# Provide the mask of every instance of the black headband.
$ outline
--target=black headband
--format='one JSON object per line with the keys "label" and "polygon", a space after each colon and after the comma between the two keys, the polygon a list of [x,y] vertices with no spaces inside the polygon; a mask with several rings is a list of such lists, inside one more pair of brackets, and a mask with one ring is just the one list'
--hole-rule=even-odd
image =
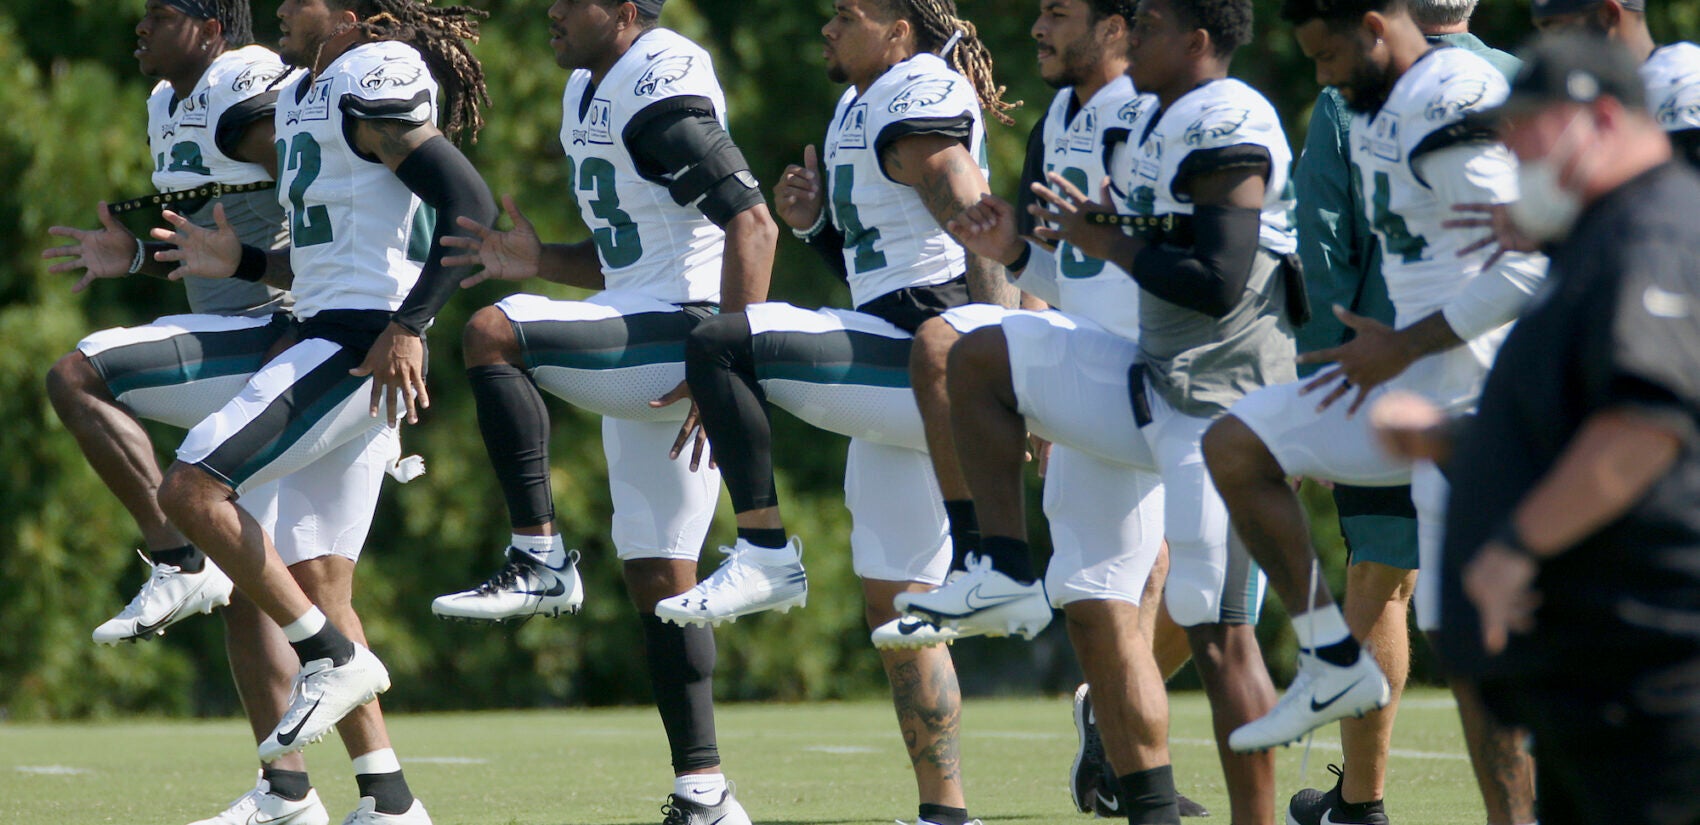
{"label": "black headband", "polygon": [[647,18],[655,18],[659,16],[663,7],[665,0],[630,0],[636,7],[640,15]]}
{"label": "black headband", "polygon": [[192,18],[206,20],[218,18],[217,4],[211,0],[160,0],[164,5],[174,8]]}

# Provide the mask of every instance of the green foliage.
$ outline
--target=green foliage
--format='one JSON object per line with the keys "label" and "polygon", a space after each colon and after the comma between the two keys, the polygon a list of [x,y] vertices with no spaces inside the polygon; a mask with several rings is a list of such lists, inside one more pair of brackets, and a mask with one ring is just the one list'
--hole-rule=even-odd
{"label": "green foliage", "polygon": [[[166,641],[112,650],[92,647],[87,633],[128,599],[144,575],[127,550],[139,542],[134,525],[93,474],[46,402],[41,376],[86,332],[184,310],[178,286],[140,278],[103,282],[81,297],[37,259],[52,224],[92,225],[94,202],[149,192],[142,103],[149,88],[129,55],[142,0],[0,4],[0,264],[0,459],[0,680],[0,712],[17,717],[80,717],[126,712],[227,713],[235,709],[216,621],[198,620],[179,626]],[[428,456],[431,474],[384,496],[362,566],[357,597],[372,640],[398,677],[390,705],[418,708],[523,706],[641,701],[646,693],[638,628],[607,535],[610,506],[595,418],[553,402],[555,494],[562,528],[583,554],[589,603],[581,616],[497,630],[436,622],[427,609],[433,595],[467,587],[492,572],[507,530],[502,502],[483,452],[461,368],[458,331],[472,312],[512,289],[487,284],[456,298],[434,332],[433,407],[405,437],[409,450]],[[844,444],[780,415],[777,440],[788,522],[806,540],[814,594],[807,609],[721,628],[718,684],[727,697],[798,699],[866,695],[884,689],[877,660],[869,650],[847,546],[848,518],[841,503]],[[826,0],[672,0],[663,20],[711,50],[730,99],[732,131],[761,179],[770,185],[808,142],[819,145],[839,90],[821,71],[819,28],[830,11]],[[548,240],[584,238],[557,138],[564,73],[553,65],[547,45],[546,0],[491,0],[480,54],[492,88],[488,127],[467,152],[497,193],[512,193]],[[1029,27],[1037,1],[959,0],[963,15],[976,21],[1013,99],[1026,100],[1015,127],[989,126],[995,189],[1009,195],[1028,131],[1053,94],[1035,75]],[[1275,99],[1290,129],[1298,129],[1316,93],[1312,71],[1275,15],[1276,0],[1258,0],[1258,40],[1241,52],[1236,70]],[[772,294],[803,305],[846,304],[849,294],[806,249],[783,239]],[[1526,31],[1527,5],[1490,3],[1478,15],[1477,31],[1492,43],[1514,45]],[[1663,38],[1700,28],[1696,4],[1659,4],[1654,31]],[[260,40],[275,39],[274,3],[256,3]],[[157,427],[156,443],[167,461],[181,433]],[[730,539],[730,518],[720,519],[709,547]],[[527,283],[525,288],[565,297],[573,290]],[[1291,661],[1289,648],[1271,648],[1271,662]],[[719,561],[710,548],[703,570]]]}

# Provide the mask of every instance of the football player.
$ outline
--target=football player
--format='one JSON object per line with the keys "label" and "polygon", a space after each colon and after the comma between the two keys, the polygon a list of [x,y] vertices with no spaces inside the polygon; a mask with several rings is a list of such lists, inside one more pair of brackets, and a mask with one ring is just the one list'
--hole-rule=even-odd
{"label": "football player", "polygon": [[482,276],[516,280],[536,277],[602,292],[584,301],[560,301],[519,293],[475,314],[464,331],[464,351],[485,445],[506,498],[513,532],[502,571],[479,588],[438,598],[432,608],[440,616],[491,621],[576,610],[584,597],[574,559],[555,527],[548,458],[549,420],[540,389],[603,417],[603,438],[614,510],[612,535],[631,599],[640,613],[651,685],[670,745],[675,781],[668,808],[685,823],[749,823],[722,772],[714,729],[712,679],[716,651],[711,629],[667,624],[656,617],[656,602],[688,590],[696,581],[697,560],[719,496],[719,473],[670,452],[689,405],[656,402],[683,398],[685,338],[694,327],[717,311],[737,311],[766,296],[778,231],[747,163],[727,132],[727,104],[708,52],[658,23],[663,0],[559,0],[548,11],[556,63],[572,72],[565,87],[560,138],[572,191],[592,238],[576,244],[543,244],[511,202],[506,205],[516,228],[502,233],[468,223],[472,235],[449,240],[471,251],[450,261],[483,264]]}
{"label": "football player", "polygon": [[[1062,173],[1051,173],[1050,187],[1034,186],[1038,238],[1064,242],[1131,275],[1139,287],[1137,340],[1094,324],[1021,318],[966,336],[952,353],[953,407],[961,440],[1001,445],[986,468],[980,512],[1018,513],[1020,492],[1008,470],[1009,433],[1028,427],[1111,461],[1156,471],[1163,485],[1163,529],[1172,551],[1163,604],[1187,632],[1214,708],[1218,737],[1265,712],[1274,697],[1253,632],[1262,596],[1262,576],[1229,537],[1226,512],[1202,465],[1200,438],[1211,422],[1247,391],[1294,377],[1291,323],[1300,313],[1287,182],[1290,151],[1273,107],[1258,91],[1226,76],[1233,52],[1251,38],[1251,4],[1242,0],[1141,0],[1130,40],[1130,76],[1140,92],[1155,96],[1130,125],[1129,149],[1095,204]],[[1023,524],[1010,518],[994,532],[988,524],[981,544],[991,562],[931,595],[910,600],[910,609],[934,615],[971,615],[992,599],[1042,594],[1031,574]],[[1273,822],[1273,763],[1267,755],[1237,755],[1222,749],[1234,822]],[[969,217],[1001,247],[994,255],[1008,266],[1032,265],[1031,247],[1010,242],[1008,206],[990,199]],[[1173,777],[1149,749],[1130,778],[1151,795],[1153,817],[1173,817]]]}
{"label": "football player", "polygon": [[[856,310],[808,310],[781,303],[764,303],[704,321],[690,334],[686,372],[737,514],[738,539],[722,566],[689,592],[659,604],[657,614],[680,623],[712,623],[801,604],[808,593],[797,539],[787,539],[774,486],[771,436],[766,403],[776,404],[815,426],[851,437],[844,489],[854,522],[850,543],[871,629],[896,620],[893,596],[941,582],[951,562],[951,534],[940,492],[918,395],[942,395],[942,373],[911,372],[912,339],[950,309],[999,295],[1003,275],[971,260],[942,224],[985,192],[983,108],[999,115],[1005,109],[986,48],[948,0],[839,0],[823,31],[828,77],[849,84],[834,110],[822,156],[805,148],[803,164],[788,167],[775,190],[779,216],[848,283]],[[920,822],[959,825],[967,820],[958,749],[960,698],[953,666],[944,646],[880,650],[919,787]]]}
{"label": "football player", "polygon": [[[1249,752],[1288,743],[1322,724],[1383,707],[1391,698],[1388,683],[1372,656],[1364,654],[1320,579],[1301,506],[1285,478],[1303,476],[1364,486],[1410,485],[1418,518],[1420,567],[1435,572],[1446,484],[1435,465],[1395,459],[1381,452],[1359,407],[1388,386],[1414,390],[1450,411],[1470,410],[1510,323],[1546,272],[1544,258],[1518,253],[1489,262],[1485,252],[1459,257],[1470,237],[1442,226],[1455,203],[1513,200],[1517,166],[1506,149],[1464,115],[1502,100],[1509,88],[1502,73],[1475,52],[1429,44],[1402,0],[1356,0],[1324,6],[1311,0],[1288,0],[1283,9],[1304,52],[1316,62],[1318,83],[1336,86],[1356,115],[1350,127],[1352,169],[1361,176],[1366,214],[1382,251],[1382,270],[1396,313],[1396,327],[1336,311],[1356,332],[1351,342],[1307,356],[1333,365],[1308,381],[1275,386],[1247,396],[1206,435],[1206,458],[1238,529],[1290,608],[1301,651],[1299,675],[1275,710],[1234,732],[1230,745]],[[1419,576],[1415,598],[1420,627],[1436,628],[1438,575]]]}
{"label": "football player", "polygon": [[424,330],[468,272],[445,265],[431,213],[450,224],[458,215],[489,223],[496,209],[483,180],[438,129],[438,77],[446,85],[444,129],[454,136],[481,127],[482,71],[467,49],[482,13],[460,7],[430,8],[415,0],[284,0],[279,10],[283,59],[308,70],[280,87],[274,123],[281,178],[278,193],[290,230],[290,247],[276,253],[241,244],[220,207],[214,209],[216,230],[201,229],[168,210],[172,229],[156,229],[153,236],[177,245],[154,258],[180,264],[173,277],[235,278],[290,287],[296,301],[282,350],[260,368],[230,402],[191,429],[159,490],[161,508],[281,629],[300,661],[285,713],[258,751],[267,763],[300,750],[336,726],[353,762],[361,801],[346,823],[428,823],[431,819],[407,786],[374,698],[391,684],[387,671],[367,647],[350,599],[359,544],[344,541],[326,555],[296,559],[236,501],[257,487],[277,480],[281,500],[299,496],[331,503],[369,520],[379,488],[377,475],[344,475],[329,489],[297,489],[315,464],[345,465],[362,446],[394,439],[398,417],[414,420],[428,401],[424,380]]}

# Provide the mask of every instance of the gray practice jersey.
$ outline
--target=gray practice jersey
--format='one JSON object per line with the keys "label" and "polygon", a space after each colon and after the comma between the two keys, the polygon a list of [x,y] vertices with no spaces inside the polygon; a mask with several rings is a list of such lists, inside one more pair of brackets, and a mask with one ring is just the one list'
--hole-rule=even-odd
{"label": "gray practice jersey", "polygon": [[1165,107],[1147,106],[1132,127],[1129,150],[1117,157],[1113,177],[1122,210],[1135,215],[1190,215],[1193,209],[1187,183],[1194,176],[1227,167],[1266,162],[1268,191],[1262,212],[1261,248],[1241,298],[1227,315],[1218,319],[1144,292],[1140,296],[1140,346],[1150,386],[1179,413],[1198,418],[1216,418],[1244,394],[1263,386],[1295,380],[1295,350],[1279,256],[1292,252],[1296,244],[1289,212],[1293,204],[1288,174],[1292,156],[1276,112],[1263,95],[1237,79],[1220,79],[1199,86]]}
{"label": "gray practice jersey", "polygon": [[[150,150],[154,157],[153,181],[159,192],[190,190],[209,183],[240,184],[270,179],[262,166],[229,158],[219,140],[222,131],[228,141],[233,123],[250,123],[269,116],[275,92],[267,89],[287,69],[272,52],[258,45],[225,52],[214,60],[188,96],[178,100],[170,83],[157,83],[148,101]],[[228,219],[243,243],[267,249],[281,248],[288,241],[283,212],[273,191],[225,194],[188,215],[191,221],[202,228],[214,229],[213,204],[223,202]],[[183,281],[192,311],[199,314],[262,316],[288,308],[288,294],[260,283],[239,280],[188,278]]]}

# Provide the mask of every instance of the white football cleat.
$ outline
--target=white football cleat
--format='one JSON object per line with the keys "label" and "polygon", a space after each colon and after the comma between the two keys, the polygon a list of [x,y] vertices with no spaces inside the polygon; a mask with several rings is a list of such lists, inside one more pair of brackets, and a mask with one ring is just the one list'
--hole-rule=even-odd
{"label": "white football cleat", "polygon": [[[751,614],[773,610],[783,613],[806,604],[808,589],[806,574],[800,559],[801,541],[793,536],[787,547],[774,549],[756,547],[741,539],[732,547],[719,548],[727,557],[713,573],[685,593],[661,600],[654,611],[659,618],[679,625],[702,624],[718,625]],[[756,559],[780,557],[779,563],[765,563]]]}
{"label": "white football cleat", "polygon": [[540,615],[550,617],[580,612],[584,599],[584,589],[576,565],[579,559],[578,550],[569,551],[562,567],[551,567],[526,552],[508,547],[504,567],[494,576],[474,589],[437,597],[432,604],[432,612],[441,618],[497,622]]}
{"label": "white football cleat", "polygon": [[968,559],[968,573],[933,590],[922,593],[901,593],[894,598],[894,605],[899,611],[957,631],[962,634],[996,636],[1019,635],[1030,640],[1046,627],[1052,619],[1052,611],[1041,580],[1025,585],[994,569],[989,557],[974,555]]}
{"label": "white football cleat", "polygon": [[905,616],[887,622],[871,632],[872,645],[880,649],[916,649],[951,643],[966,636],[957,630],[935,624],[925,619],[909,616]]}
{"label": "white football cleat", "polygon": [[376,801],[371,797],[362,797],[358,806],[343,820],[342,825],[432,825],[432,821],[422,803],[416,798],[406,812],[399,814],[380,813],[375,809]]}
{"label": "white football cleat", "polygon": [[189,825],[252,825],[257,822],[272,825],[329,825],[329,815],[314,789],[310,789],[302,800],[289,800],[272,793],[267,781],[261,777],[253,789],[232,802],[225,811],[214,817],[193,822]]}
{"label": "white football cleat", "polygon": [[233,582],[209,559],[200,573],[188,573],[173,565],[152,563],[144,555],[141,560],[151,568],[151,575],[138,594],[118,614],[95,629],[92,636],[96,643],[109,645],[161,636],[166,628],[197,613],[206,614],[229,603],[233,589]]}
{"label": "white football cleat", "polygon": [[345,664],[336,667],[329,658],[316,659],[304,664],[294,678],[290,702],[276,728],[260,745],[258,750],[260,761],[269,763],[287,754],[299,751],[323,738],[335,724],[353,710],[371,701],[390,688],[391,682],[386,669],[370,650],[358,643],[354,643],[354,656]]}
{"label": "white football cleat", "polygon": [[1296,677],[1275,707],[1262,717],[1239,727],[1230,734],[1229,745],[1232,750],[1244,753],[1264,750],[1296,741],[1315,728],[1348,717],[1361,717],[1366,713],[1386,706],[1390,700],[1390,685],[1368,649],[1362,649],[1355,664],[1343,667],[1331,664],[1309,653],[1301,651],[1298,658],[1299,668]]}
{"label": "white football cleat", "polygon": [[734,786],[729,782],[720,799],[712,804],[694,801],[679,794],[669,794],[667,802],[660,808],[664,816],[662,825],[752,825],[750,818],[734,797]]}

